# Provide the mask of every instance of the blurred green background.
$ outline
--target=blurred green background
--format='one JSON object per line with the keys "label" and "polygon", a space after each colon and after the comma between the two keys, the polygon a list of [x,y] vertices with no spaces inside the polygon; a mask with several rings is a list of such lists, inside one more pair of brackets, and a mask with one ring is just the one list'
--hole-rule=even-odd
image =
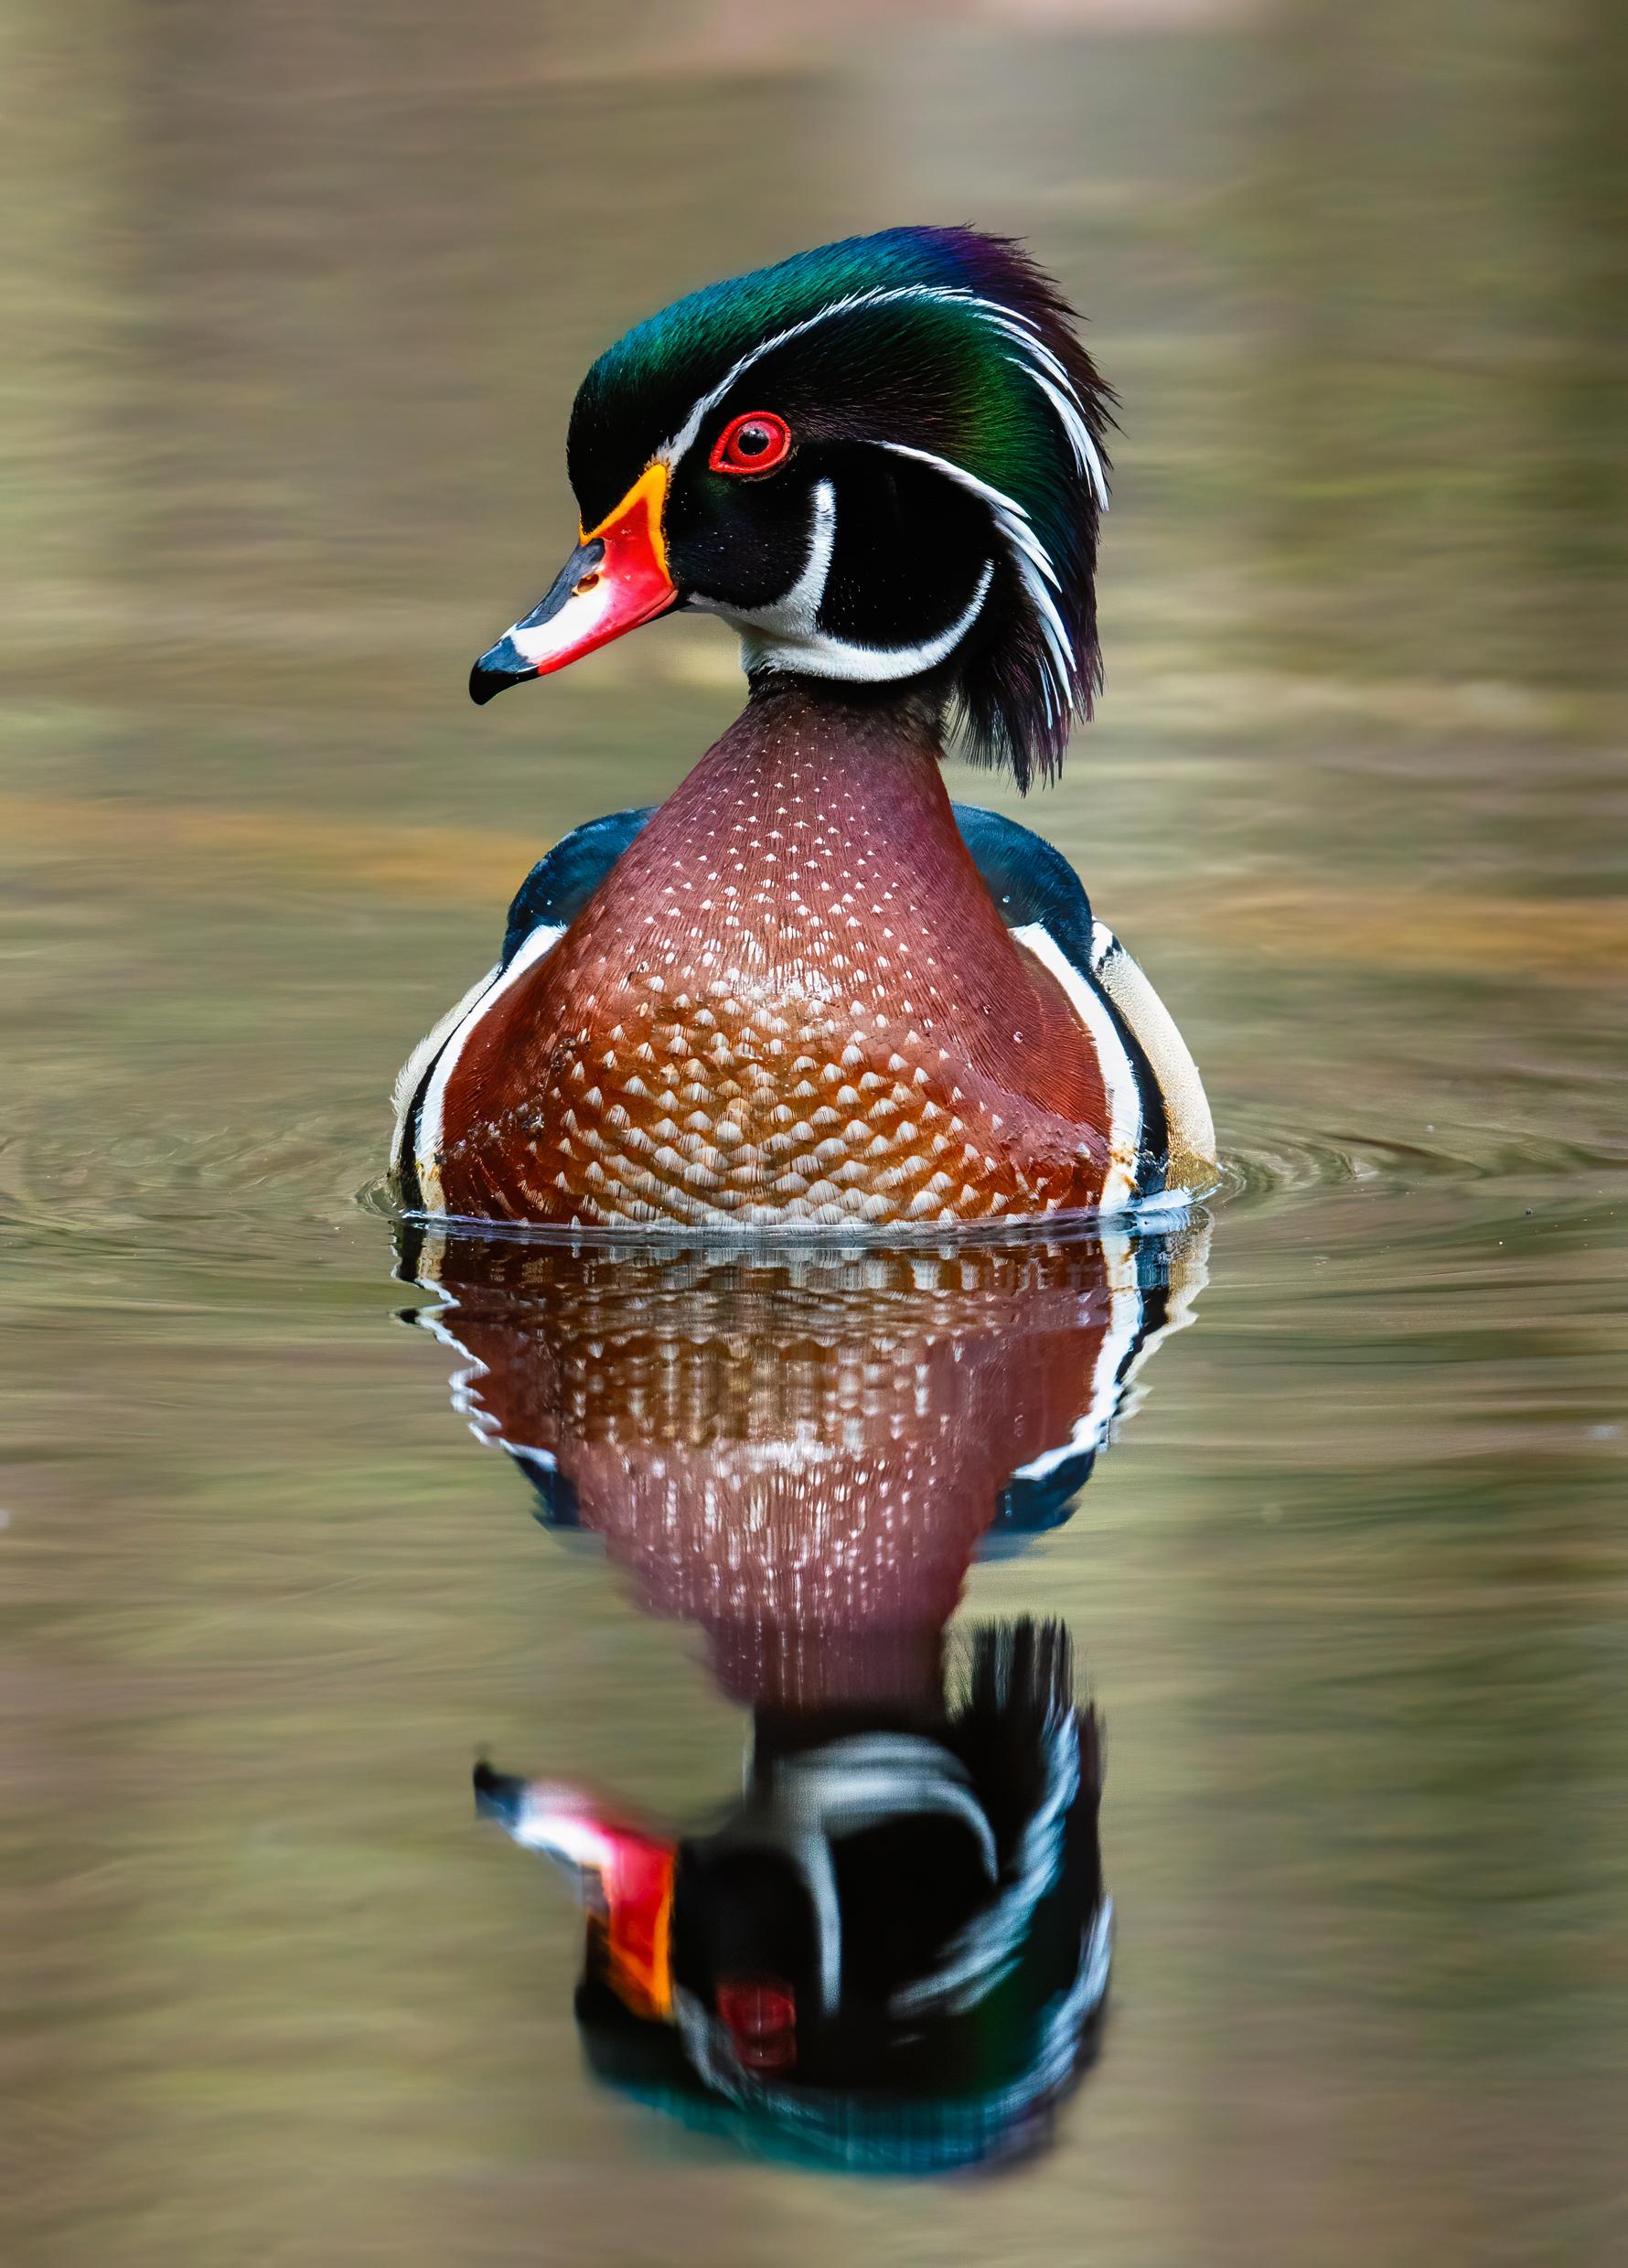
{"label": "blurred green background", "polygon": [[[1627,18],[1603,0],[986,0],[437,5],[0,0],[0,2256],[28,2268],[218,2268],[220,2263],[809,2262],[1602,2263],[1623,2258],[1628,2090],[1628,1550],[1623,1536],[1624,547]],[[412,1042],[492,958],[507,897],[534,855],[578,820],[666,792],[739,703],[734,648],[719,624],[673,618],[477,716],[463,692],[469,661],[550,581],[574,525],[562,444],[576,380],[623,326],[693,284],[847,231],[925,219],[1017,232],[1066,283],[1124,407],[1101,586],[1109,693],[1059,786],[1023,811],[1068,851],[1179,1017],[1208,1076],[1235,1193],[1217,1206],[1208,1294],[1069,1526],[1032,1556],[974,1571],[971,1610],[1066,1613],[1111,1728],[1104,1850],[1121,1919],[1117,2012],[1104,2056],[1043,2165],[993,2186],[910,2192],[749,2166],[592,2091],[569,2017],[578,1925],[550,1883],[468,1823],[470,1755],[583,1773],[683,1818],[732,1783],[743,1729],[681,1631],[639,1619],[608,1571],[536,1532],[517,1479],[447,1412],[442,1353],[394,1323],[388,1224],[354,1200],[383,1159],[390,1080]],[[1019,806],[955,766],[955,792]]]}

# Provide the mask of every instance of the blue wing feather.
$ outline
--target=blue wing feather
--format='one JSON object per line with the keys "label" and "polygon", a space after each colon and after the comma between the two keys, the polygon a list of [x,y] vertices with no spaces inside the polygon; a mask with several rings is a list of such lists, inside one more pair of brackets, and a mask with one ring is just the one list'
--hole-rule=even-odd
{"label": "blue wing feather", "polygon": [[1084,885],[1066,857],[1042,836],[1009,818],[980,808],[958,804],[953,807],[959,829],[1008,928],[1020,928],[1037,922],[1052,936],[1069,961],[1084,974],[1090,970],[1093,916]]}
{"label": "blue wing feather", "polygon": [[574,829],[533,867],[510,904],[501,958],[506,968],[523,941],[541,923],[562,928],[575,918],[654,813],[655,806],[630,808],[593,820]]}

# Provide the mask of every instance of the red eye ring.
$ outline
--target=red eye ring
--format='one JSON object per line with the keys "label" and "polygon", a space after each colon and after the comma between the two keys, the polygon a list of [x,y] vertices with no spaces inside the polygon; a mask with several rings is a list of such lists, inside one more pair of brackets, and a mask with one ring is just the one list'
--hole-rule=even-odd
{"label": "red eye ring", "polygon": [[723,429],[713,446],[709,461],[712,470],[736,475],[762,474],[776,468],[785,461],[791,450],[791,433],[786,422],[773,412],[758,412],[738,414]]}

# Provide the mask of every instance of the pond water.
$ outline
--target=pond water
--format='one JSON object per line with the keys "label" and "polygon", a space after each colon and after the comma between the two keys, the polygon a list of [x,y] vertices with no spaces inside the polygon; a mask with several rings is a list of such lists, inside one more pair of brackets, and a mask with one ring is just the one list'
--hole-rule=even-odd
{"label": "pond water", "polygon": [[[1622,18],[1602,6],[1104,5],[646,8],[103,6],[86,28],[18,0],[6,12],[5,530],[0,1310],[0,2258],[30,2268],[454,2263],[1590,2263],[1623,2258],[1628,2090],[1628,1542],[1624,1536],[1624,440],[1620,247]],[[493,957],[509,893],[540,849],[595,812],[662,796],[736,707],[735,657],[720,625],[674,618],[477,715],[468,662],[551,577],[571,527],[562,438],[575,380],[607,337],[683,287],[857,228],[938,217],[1021,232],[1066,281],[1125,406],[1101,583],[1109,694],[1057,788],[1027,802],[955,765],[953,791],[1021,814],[1064,847],[1177,1014],[1208,1077],[1228,1171],[1204,1216],[1154,1232],[965,1249],[619,1257],[406,1238],[369,1202],[406,1049]],[[783,2117],[786,1984],[826,2013],[923,1981],[922,1912],[984,1914],[1043,1815],[1068,1854],[1014,1926],[999,2038],[916,1998],[909,2042],[827,2026],[824,2121]],[[730,1984],[752,2102],[711,2115],[604,1977],[645,1993],[674,1835],[689,1965]],[[890,2056],[957,2076],[962,2111],[911,2124],[871,2100]],[[532,1844],[615,1845],[618,1907],[590,1920]]]}

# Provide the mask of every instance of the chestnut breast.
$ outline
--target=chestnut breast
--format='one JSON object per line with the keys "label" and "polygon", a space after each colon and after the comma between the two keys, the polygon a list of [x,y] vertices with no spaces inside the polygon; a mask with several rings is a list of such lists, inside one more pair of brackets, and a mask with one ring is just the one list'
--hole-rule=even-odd
{"label": "chestnut breast", "polygon": [[564,936],[498,997],[468,1033],[446,1086],[440,1174],[450,1212],[584,1224],[646,1221],[933,1222],[1023,1216],[1095,1204],[1109,1161],[1104,1084],[1089,1038],[1054,978],[1009,936],[958,831],[932,741],[890,716],[873,721],[782,696],[755,701],[635,840]]}

